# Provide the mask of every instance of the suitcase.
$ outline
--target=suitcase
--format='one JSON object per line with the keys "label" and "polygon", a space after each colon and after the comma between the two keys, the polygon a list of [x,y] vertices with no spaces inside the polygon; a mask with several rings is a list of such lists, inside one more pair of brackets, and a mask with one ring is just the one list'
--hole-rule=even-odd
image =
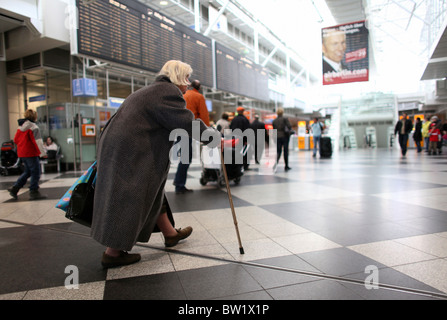
{"label": "suitcase", "polygon": [[323,158],[330,158],[332,155],[332,147],[331,138],[329,137],[321,137],[320,140],[320,156]]}

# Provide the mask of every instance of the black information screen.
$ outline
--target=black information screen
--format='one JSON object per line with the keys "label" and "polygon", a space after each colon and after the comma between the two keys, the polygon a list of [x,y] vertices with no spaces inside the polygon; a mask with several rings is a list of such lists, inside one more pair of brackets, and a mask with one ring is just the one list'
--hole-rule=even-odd
{"label": "black information screen", "polygon": [[[139,2],[128,0],[98,0],[89,4],[83,4],[77,0],[79,19],[77,37],[79,54],[114,62],[153,72],[159,72],[163,65],[169,60],[180,60],[190,64],[193,69],[192,79],[198,79],[204,86],[213,87],[213,56],[212,41],[208,38]],[[268,101],[268,75],[265,69],[220,44],[216,43],[215,53],[216,59],[216,87],[222,90],[261,100]]]}
{"label": "black information screen", "polygon": [[100,0],[87,4],[83,4],[78,0],[77,4],[79,17],[78,40],[78,53],[155,72],[159,72],[166,61],[171,60],[180,60],[190,64],[193,69],[193,74],[191,78],[200,80],[203,85],[213,87],[212,52],[212,43],[210,39],[136,1],[122,0]]}
{"label": "black information screen", "polygon": [[217,42],[215,47],[216,61],[216,78],[217,82],[216,87],[219,89],[242,95],[260,100],[269,101],[268,88],[268,73],[262,66],[258,65],[229,49],[218,43]]}

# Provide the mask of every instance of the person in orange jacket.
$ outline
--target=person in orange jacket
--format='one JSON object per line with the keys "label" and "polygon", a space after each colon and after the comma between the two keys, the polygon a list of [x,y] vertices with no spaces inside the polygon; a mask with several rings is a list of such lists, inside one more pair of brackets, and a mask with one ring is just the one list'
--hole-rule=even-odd
{"label": "person in orange jacket", "polygon": [[[194,115],[194,119],[200,119],[204,122],[206,126],[210,126],[209,114],[204,96],[199,92],[201,85],[200,80],[192,80],[191,85],[192,89],[187,91],[184,95],[184,98],[186,102],[186,108],[190,110]],[[186,188],[187,172],[192,159],[192,139],[190,136],[189,141],[189,160],[187,163],[179,162],[177,170],[174,181],[175,189],[176,194],[182,194],[193,191],[190,189]]]}

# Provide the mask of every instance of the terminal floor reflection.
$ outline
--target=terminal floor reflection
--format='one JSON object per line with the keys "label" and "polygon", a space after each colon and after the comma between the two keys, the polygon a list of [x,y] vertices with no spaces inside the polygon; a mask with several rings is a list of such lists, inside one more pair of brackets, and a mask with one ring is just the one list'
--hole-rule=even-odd
{"label": "terminal floor reflection", "polygon": [[[89,229],[68,221],[61,210],[54,208],[57,201],[79,176],[81,172],[46,173],[42,175],[41,191],[49,196],[46,200],[28,201],[27,188],[22,189],[17,201],[10,199],[7,189],[18,176],[0,176],[0,252],[1,258],[0,299],[16,300],[23,299],[142,299],[187,300],[236,299],[279,300],[308,299],[447,299],[447,161],[447,155],[429,156],[411,149],[403,159],[398,149],[361,149],[336,152],[331,159],[312,158],[312,151],[290,151],[291,171],[284,172],[281,162],[275,174],[267,174],[258,164],[251,164],[238,185],[231,183],[231,191],[245,255],[240,253],[226,190],[211,182],[204,186],[200,184],[201,167],[198,163],[191,165],[186,186],[195,192],[176,195],[172,183],[177,164],[172,164],[166,191],[172,207],[177,227],[193,226],[194,231],[190,237],[176,246],[173,251],[165,250],[161,235],[155,233],[148,243],[138,244],[133,251],[141,253],[142,261],[134,265],[105,270],[101,267],[100,260],[104,248],[89,237]],[[377,270],[379,289],[368,289],[363,282],[368,281],[368,267]],[[66,287],[73,265],[79,276],[79,289],[69,291]],[[392,287],[410,289],[397,292]]]}

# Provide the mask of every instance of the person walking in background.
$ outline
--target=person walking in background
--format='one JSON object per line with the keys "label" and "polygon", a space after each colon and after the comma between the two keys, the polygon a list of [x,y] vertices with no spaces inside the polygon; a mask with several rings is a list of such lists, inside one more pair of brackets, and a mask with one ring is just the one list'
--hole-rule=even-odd
{"label": "person walking in background", "polygon": [[[184,95],[184,98],[186,102],[186,108],[191,111],[194,115],[194,119],[201,119],[206,126],[210,126],[209,114],[204,97],[199,91],[201,89],[201,85],[198,80],[194,80],[191,84],[192,89],[187,91]],[[193,139],[189,138],[189,160],[186,164],[180,160],[178,166],[174,181],[175,189],[176,194],[182,194],[193,191],[190,189],[186,188],[187,172],[189,168],[192,158],[192,140]],[[179,152],[182,152],[181,148]]]}
{"label": "person walking in background", "polygon": [[14,138],[14,142],[17,146],[17,153],[23,164],[25,169],[24,171],[12,187],[7,190],[14,199],[18,198],[18,192],[26,183],[31,176],[29,189],[30,191],[30,200],[46,199],[46,196],[41,194],[39,190],[39,182],[41,174],[40,158],[47,158],[39,128],[36,123],[37,117],[37,112],[31,109],[25,110],[24,119],[18,119],[19,128],[18,128]]}
{"label": "person walking in background", "polygon": [[277,117],[272,123],[273,129],[277,129],[277,160],[274,168],[276,169],[278,163],[280,159],[282,152],[284,152],[285,171],[292,170],[289,166],[288,155],[288,150],[289,140],[292,130],[291,124],[288,119],[283,116],[284,111],[281,107],[277,111]]}
{"label": "person walking in background", "polygon": [[432,122],[436,124],[436,128],[439,130],[438,133],[439,134],[437,146],[437,150],[438,154],[442,154],[442,124],[440,120],[437,116],[433,116],[431,120]]}
{"label": "person walking in background", "polygon": [[[268,144],[269,139],[268,132],[265,128],[265,124],[261,121],[259,120],[259,116],[257,113],[254,118],[254,120],[251,124],[251,128],[253,129],[255,138],[255,161],[258,165],[259,164],[266,145]],[[262,134],[263,131],[264,137],[263,141],[258,141],[258,134]],[[259,132],[257,131],[260,130]]]}
{"label": "person walking in background", "polygon": [[415,130],[413,136],[413,138],[417,147],[417,151],[419,154],[422,150],[421,144],[422,138],[422,123],[420,118],[419,117],[416,119]]}
{"label": "person walking in background", "polygon": [[432,121],[430,128],[429,134],[430,134],[429,150],[428,155],[436,155],[437,153],[438,145],[440,134],[440,130],[436,123]]}
{"label": "person walking in background", "polygon": [[219,119],[216,123],[216,129],[223,135],[225,134],[225,130],[230,129],[230,126],[229,117],[228,113],[224,112],[225,113],[222,113],[221,119]]}
{"label": "person walking in background", "polygon": [[[170,139],[172,130],[181,129],[192,135],[194,116],[187,108],[183,95],[186,91],[192,70],[188,64],[175,60],[166,62],[153,84],[142,88],[127,97],[101,134],[97,151],[97,172],[91,236],[94,240],[107,247],[102,256],[101,264],[106,268],[126,265],[138,262],[141,258],[140,254],[128,254],[136,242],[147,242],[157,225],[165,238],[165,245],[171,247],[191,234],[193,228],[175,229],[173,223],[169,218],[169,203],[166,198],[164,190],[170,166],[170,150],[174,144]],[[214,139],[216,131],[208,128],[202,120],[197,120],[200,127],[200,136],[210,136]],[[205,130],[211,130],[210,135],[202,134]]]}
{"label": "person walking in background", "polygon": [[[314,146],[313,151],[313,157],[316,157],[317,151],[321,149],[321,137],[324,126],[320,121],[319,123],[319,119],[317,117],[313,119],[315,120],[311,126],[311,131],[313,135],[313,142]],[[317,146],[318,144],[318,148]]]}
{"label": "person walking in background", "polygon": [[396,124],[394,134],[399,134],[399,142],[401,149],[402,156],[405,156],[407,151],[407,146],[409,134],[412,131],[413,127],[411,120],[409,120],[406,113],[402,113],[402,117]]}
{"label": "person walking in background", "polygon": [[428,120],[428,116],[426,120],[425,118],[422,125],[422,136],[424,140],[425,148],[425,152],[428,152],[429,148],[429,134],[430,126],[431,122]]}
{"label": "person walking in background", "polygon": [[[240,129],[242,133],[242,134],[248,129],[250,129],[250,123],[249,121],[244,115],[245,108],[240,104],[238,104],[238,106],[236,110],[237,114],[233,119],[230,124],[230,128],[231,130]],[[245,155],[243,156],[243,160],[244,170],[249,170],[250,149],[249,151],[250,146],[248,144],[248,140],[246,136],[244,136],[243,139],[243,146],[247,148]]]}

